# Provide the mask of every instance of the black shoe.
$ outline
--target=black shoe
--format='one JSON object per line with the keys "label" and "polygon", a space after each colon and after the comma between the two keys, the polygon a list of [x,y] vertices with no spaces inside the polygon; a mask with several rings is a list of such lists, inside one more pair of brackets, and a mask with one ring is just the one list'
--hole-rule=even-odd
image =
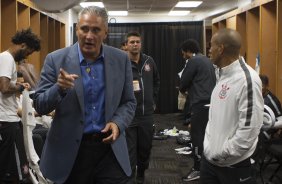
{"label": "black shoe", "polygon": [[193,168],[192,168],[188,174],[186,175],[188,176],[182,177],[182,181],[191,181],[200,179],[200,171],[198,171]]}
{"label": "black shoe", "polygon": [[191,136],[189,135],[180,135],[176,137],[176,142],[181,145],[189,145],[187,144],[191,143]]}
{"label": "black shoe", "polygon": [[145,181],[144,175],[143,177],[139,176],[137,176],[136,179],[136,184],[144,184],[144,179]]}
{"label": "black shoe", "polygon": [[136,180],[136,184],[143,184],[145,180],[145,171],[143,170],[138,170],[138,167],[137,170],[137,174],[135,182]]}

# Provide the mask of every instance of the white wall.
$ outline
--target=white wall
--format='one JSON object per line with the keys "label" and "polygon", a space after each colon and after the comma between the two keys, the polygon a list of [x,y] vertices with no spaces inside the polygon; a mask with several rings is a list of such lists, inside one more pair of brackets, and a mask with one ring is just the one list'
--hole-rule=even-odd
{"label": "white wall", "polygon": [[238,0],[238,7],[242,7],[248,4],[249,4],[255,0]]}
{"label": "white wall", "polygon": [[76,23],[77,21],[77,12],[73,11],[75,10],[70,9],[62,13],[57,13],[56,15],[60,17],[64,20],[65,20],[66,26],[66,46],[69,46],[73,44],[73,32],[76,30],[73,30],[73,23]]}

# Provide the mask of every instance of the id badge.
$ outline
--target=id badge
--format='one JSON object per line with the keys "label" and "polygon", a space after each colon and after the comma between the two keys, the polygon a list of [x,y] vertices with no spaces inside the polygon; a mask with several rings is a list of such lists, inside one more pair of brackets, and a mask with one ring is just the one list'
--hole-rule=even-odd
{"label": "id badge", "polygon": [[133,80],[133,90],[136,91],[140,91],[140,87],[139,82],[138,80]]}

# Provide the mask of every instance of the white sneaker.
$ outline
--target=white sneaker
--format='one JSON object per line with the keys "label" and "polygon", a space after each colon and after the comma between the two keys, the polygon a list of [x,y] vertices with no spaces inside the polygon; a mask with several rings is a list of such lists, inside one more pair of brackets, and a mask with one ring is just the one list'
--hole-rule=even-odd
{"label": "white sneaker", "polygon": [[192,151],[180,151],[175,153],[180,154],[188,155],[192,153]]}
{"label": "white sneaker", "polygon": [[191,147],[181,147],[183,148],[178,148],[174,150],[176,151],[190,151],[191,149]]}

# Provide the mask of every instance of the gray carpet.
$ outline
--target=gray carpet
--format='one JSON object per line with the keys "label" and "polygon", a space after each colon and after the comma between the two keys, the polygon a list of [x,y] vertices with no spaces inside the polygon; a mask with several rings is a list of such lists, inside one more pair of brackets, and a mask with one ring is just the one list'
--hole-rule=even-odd
{"label": "gray carpet", "polygon": [[[178,145],[175,137],[170,137],[166,140],[153,140],[153,146],[151,154],[151,159],[149,168],[146,172],[146,184],[178,184],[182,183],[181,178],[183,176],[189,171],[192,166],[193,162],[192,161],[192,157],[188,155],[184,155],[176,154],[175,148],[183,147],[182,145]],[[183,125],[183,119],[181,114],[172,114],[162,115],[156,114],[155,119],[156,131],[167,129],[171,129],[175,126],[179,130],[187,130],[187,127]],[[195,181],[196,182],[190,182],[188,183],[195,184],[199,183]]]}
{"label": "gray carpet", "polygon": [[[177,144],[175,137],[171,137],[166,140],[154,140],[153,145],[150,164],[149,168],[145,174],[146,178],[145,183],[148,184],[183,184],[187,183],[194,184],[199,184],[199,181],[183,182],[181,181],[181,177],[186,175],[192,166],[193,162],[192,157],[188,155],[182,155],[176,154],[174,148],[184,147]],[[156,131],[166,129],[172,129],[175,125],[178,130],[187,130],[187,127],[183,125],[183,119],[180,113],[170,114],[162,115],[156,114],[155,119]],[[269,178],[270,174],[274,171],[275,165],[269,165],[263,172],[263,177],[266,182]],[[276,177],[272,184],[282,184]],[[257,184],[262,184],[261,179],[258,172]],[[282,178],[282,168],[279,174],[280,178]]]}

